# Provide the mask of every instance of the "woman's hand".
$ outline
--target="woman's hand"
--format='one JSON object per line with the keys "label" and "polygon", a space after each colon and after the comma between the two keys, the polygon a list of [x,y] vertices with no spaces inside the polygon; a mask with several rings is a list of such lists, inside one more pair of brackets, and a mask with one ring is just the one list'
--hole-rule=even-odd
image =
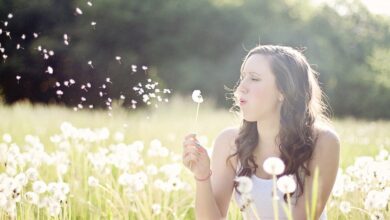
{"label": "woman's hand", "polygon": [[185,137],[185,138],[183,142],[183,155],[182,160],[185,167],[189,168],[192,173],[198,178],[203,178],[207,177],[208,174],[209,176],[210,168],[210,159],[207,152],[205,148],[201,146],[196,138],[196,134],[190,134]]}

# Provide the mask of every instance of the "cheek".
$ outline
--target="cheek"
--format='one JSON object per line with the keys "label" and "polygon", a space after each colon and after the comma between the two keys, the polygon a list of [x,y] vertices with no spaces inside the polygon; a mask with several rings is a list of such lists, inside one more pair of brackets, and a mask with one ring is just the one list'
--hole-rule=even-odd
{"label": "cheek", "polygon": [[254,87],[252,91],[253,91],[253,99],[254,99],[256,103],[266,105],[272,105],[272,104],[275,100],[275,89],[270,86],[261,85],[258,86]]}

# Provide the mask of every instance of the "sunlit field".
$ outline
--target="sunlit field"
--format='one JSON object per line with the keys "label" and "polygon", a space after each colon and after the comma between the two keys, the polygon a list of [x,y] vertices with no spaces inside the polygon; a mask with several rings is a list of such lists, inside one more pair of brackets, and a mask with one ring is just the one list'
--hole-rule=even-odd
{"label": "sunlit field", "polygon": [[[75,111],[61,107],[34,105],[23,103],[10,106],[1,106],[0,111],[2,117],[0,131],[1,172],[0,177],[0,207],[1,219],[6,219],[10,216],[21,219],[194,219],[194,206],[195,182],[189,171],[185,169],[181,162],[182,138],[194,129],[196,106],[189,98],[175,98],[155,110],[125,110],[113,106],[112,117],[105,111]],[[351,119],[335,120],[335,127],[341,138],[341,172],[328,205],[328,219],[385,219],[390,217],[388,208],[389,192],[389,157],[387,152],[390,145],[390,122],[358,121]],[[215,110],[211,101],[205,101],[200,107],[198,119],[198,137],[203,145],[211,151],[213,140],[224,127],[238,125],[238,119],[227,110]],[[232,200],[229,212],[229,219],[243,219],[236,203]],[[379,218],[371,218],[374,213]]]}

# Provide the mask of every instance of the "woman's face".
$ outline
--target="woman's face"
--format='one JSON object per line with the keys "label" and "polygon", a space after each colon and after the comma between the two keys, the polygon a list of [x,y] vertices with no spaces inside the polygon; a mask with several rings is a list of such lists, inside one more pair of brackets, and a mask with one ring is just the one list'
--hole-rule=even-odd
{"label": "woman's face", "polygon": [[280,113],[281,102],[282,96],[278,89],[277,89],[275,77],[271,70],[269,62],[264,55],[256,54],[252,54],[247,60],[244,65],[241,75],[241,81],[236,91],[236,96],[240,106],[243,117],[246,121],[252,122],[261,120]]}

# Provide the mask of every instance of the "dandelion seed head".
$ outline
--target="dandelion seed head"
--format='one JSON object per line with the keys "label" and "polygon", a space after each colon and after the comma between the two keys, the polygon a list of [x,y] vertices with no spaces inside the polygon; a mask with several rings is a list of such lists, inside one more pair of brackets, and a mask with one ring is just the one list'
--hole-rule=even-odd
{"label": "dandelion seed head", "polygon": [[192,94],[192,98],[194,102],[198,103],[202,103],[203,102],[203,98],[201,94],[201,91],[199,90],[194,90]]}
{"label": "dandelion seed head", "polygon": [[278,175],[284,172],[285,166],[283,162],[280,158],[276,157],[269,157],[264,161],[263,166],[264,171],[265,171],[269,174],[274,175]]}
{"label": "dandelion seed head", "polygon": [[235,180],[236,182],[237,180],[238,184],[237,190],[241,193],[246,194],[251,192],[253,186],[253,182],[252,181],[249,177],[245,176],[239,176],[241,177],[236,177]]}

